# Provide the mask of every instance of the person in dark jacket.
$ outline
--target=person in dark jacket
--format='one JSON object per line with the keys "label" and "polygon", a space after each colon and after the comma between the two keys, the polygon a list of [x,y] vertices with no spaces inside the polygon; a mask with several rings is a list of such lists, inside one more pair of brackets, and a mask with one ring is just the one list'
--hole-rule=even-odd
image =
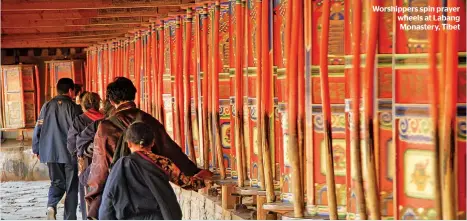
{"label": "person in dark jacket", "polygon": [[114,166],[111,171],[103,193],[102,202],[99,212],[99,219],[108,220],[132,220],[136,219],[141,220],[182,220],[182,213],[177,198],[169,181],[187,190],[197,190],[206,186],[204,180],[197,175],[191,176],[187,176],[168,158],[155,154],[151,150],[155,143],[155,136],[150,126],[142,122],[135,122],[129,126],[125,136],[128,146],[132,153],[128,156],[120,158]]}
{"label": "person in dark jacket", "polygon": [[[113,113],[112,117],[117,119],[126,128],[139,117],[141,121],[149,125],[154,132],[156,137],[155,144],[152,148],[153,153],[167,157],[174,162],[185,175],[192,176],[200,172],[196,165],[183,153],[181,149],[170,137],[165,130],[164,126],[152,116],[137,108],[133,100],[135,99],[136,89],[131,81],[126,78],[120,77],[107,86],[107,94],[112,105],[116,107],[116,111]],[[97,218],[98,209],[100,205],[102,193],[109,173],[109,170],[119,139],[123,134],[123,130],[110,120],[106,119],[99,124],[94,141],[94,149],[92,162],[90,168],[90,174],[88,180],[89,190],[86,197],[89,206],[88,217],[93,218]],[[212,177],[212,172],[203,170],[202,176]]]}
{"label": "person in dark jacket", "polygon": [[[98,111],[101,99],[97,93],[89,92],[85,92],[81,100],[81,107],[84,113],[78,116],[74,119],[73,124],[70,128],[68,132],[67,144],[67,148],[71,155],[74,161],[77,161],[77,150],[76,139],[78,134],[82,131],[89,125],[95,121],[103,119],[105,115]],[[80,203],[80,207],[82,214],[82,218],[85,219],[87,218],[86,211],[86,207],[84,197],[84,187],[80,182],[79,189]],[[84,169],[84,159],[80,158],[78,161],[78,173],[80,176]]]}
{"label": "person in dark jacket", "polygon": [[82,113],[82,109],[71,100],[74,95],[74,83],[72,79],[68,78],[63,78],[58,81],[56,89],[58,95],[42,106],[33,134],[32,149],[37,158],[39,158],[41,163],[46,163],[48,167],[51,184],[48,195],[47,212],[47,219],[56,219],[57,205],[66,192],[64,215],[64,219],[77,219],[76,212],[78,201],[78,187],[77,164],[72,159],[71,155],[67,149],[67,134],[74,118]]}
{"label": "person in dark jacket", "polygon": [[[104,118],[103,119],[97,120],[93,122],[89,125],[81,132],[77,135],[76,140],[77,157],[85,157],[89,158],[90,163],[92,159],[93,145],[90,145],[93,143],[95,134],[100,123]],[[115,109],[112,105],[108,99],[105,100],[103,109],[99,110],[105,115],[105,118],[106,118],[110,117]]]}

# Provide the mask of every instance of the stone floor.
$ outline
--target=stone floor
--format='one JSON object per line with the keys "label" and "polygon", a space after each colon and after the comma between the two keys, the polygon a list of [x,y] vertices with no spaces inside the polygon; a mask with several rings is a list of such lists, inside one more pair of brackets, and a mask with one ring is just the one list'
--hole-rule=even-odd
{"label": "stone floor", "polygon": [[[23,181],[21,182],[8,182],[0,183],[0,216],[1,220],[42,220],[46,219],[46,213],[47,195],[50,184],[50,181]],[[63,204],[60,203],[58,206],[57,219],[63,219]],[[81,219],[81,214],[77,212],[78,219]]]}

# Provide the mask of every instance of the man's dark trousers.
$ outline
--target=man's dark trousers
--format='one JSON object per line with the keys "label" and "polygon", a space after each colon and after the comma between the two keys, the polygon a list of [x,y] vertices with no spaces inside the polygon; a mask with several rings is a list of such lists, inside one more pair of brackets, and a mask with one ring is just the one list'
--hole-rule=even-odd
{"label": "man's dark trousers", "polygon": [[51,163],[47,163],[49,171],[49,176],[51,181],[51,185],[49,189],[48,200],[48,207],[53,207],[57,212],[57,205],[66,193],[65,203],[64,208],[64,220],[76,220],[77,218],[76,214],[77,210],[78,202],[78,188],[79,184],[77,172],[78,172],[77,164]]}

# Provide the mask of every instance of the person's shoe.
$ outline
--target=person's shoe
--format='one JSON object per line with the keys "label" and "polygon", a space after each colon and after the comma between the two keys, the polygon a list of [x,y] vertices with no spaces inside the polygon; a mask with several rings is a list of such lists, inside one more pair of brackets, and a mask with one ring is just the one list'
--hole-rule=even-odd
{"label": "person's shoe", "polygon": [[56,220],[56,212],[54,208],[52,207],[48,207],[47,210],[47,220]]}

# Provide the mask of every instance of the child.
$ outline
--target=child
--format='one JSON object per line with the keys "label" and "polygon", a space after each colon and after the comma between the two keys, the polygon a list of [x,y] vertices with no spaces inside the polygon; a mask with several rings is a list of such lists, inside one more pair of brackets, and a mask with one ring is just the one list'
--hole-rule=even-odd
{"label": "child", "polygon": [[107,220],[124,219],[157,220],[161,219],[170,220],[180,220],[182,216],[181,210],[174,192],[169,181],[185,189],[192,190],[196,190],[205,187],[205,181],[198,177],[199,173],[191,177],[184,175],[176,165],[172,161],[165,157],[154,154],[151,150],[155,141],[154,133],[147,124],[140,122],[135,122],[129,126],[125,135],[131,154],[118,160],[112,168],[105,187],[99,212],[99,219]]}

